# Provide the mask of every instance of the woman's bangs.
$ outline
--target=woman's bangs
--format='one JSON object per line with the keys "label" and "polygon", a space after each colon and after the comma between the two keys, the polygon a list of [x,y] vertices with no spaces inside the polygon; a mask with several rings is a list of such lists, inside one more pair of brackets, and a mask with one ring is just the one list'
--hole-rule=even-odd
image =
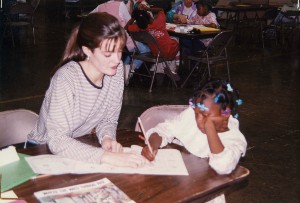
{"label": "woman's bangs", "polygon": [[125,45],[125,42],[123,38],[121,37],[117,37],[113,38],[109,38],[104,40],[100,43],[101,50],[109,52],[117,52],[122,51]]}

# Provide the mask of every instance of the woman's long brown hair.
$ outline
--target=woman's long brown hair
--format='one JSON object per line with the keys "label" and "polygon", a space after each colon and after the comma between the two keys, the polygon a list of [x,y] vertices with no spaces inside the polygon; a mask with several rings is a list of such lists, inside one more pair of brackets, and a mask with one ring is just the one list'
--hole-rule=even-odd
{"label": "woman's long brown hair", "polygon": [[[83,19],[80,24],[75,27],[72,31],[68,41],[62,57],[60,61],[56,66],[52,74],[52,75],[62,66],[70,61],[75,61],[77,62],[85,60],[87,56],[84,53],[82,49],[82,45],[92,50],[100,46],[103,41],[107,39],[111,42],[108,43],[114,43],[121,42],[120,47],[123,48],[126,43],[126,36],[124,28],[120,25],[117,19],[113,16],[109,14],[104,12],[105,13],[92,13]],[[113,51],[119,51],[118,49]]]}

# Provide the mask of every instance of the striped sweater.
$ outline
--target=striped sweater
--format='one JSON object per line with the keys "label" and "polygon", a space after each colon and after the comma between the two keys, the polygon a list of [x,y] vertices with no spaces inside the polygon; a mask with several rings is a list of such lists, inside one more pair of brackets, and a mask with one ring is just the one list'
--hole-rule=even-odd
{"label": "striped sweater", "polygon": [[41,144],[47,143],[52,153],[69,158],[95,163],[99,163],[104,152],[102,148],[90,146],[74,139],[90,133],[92,129],[96,127],[96,133],[100,143],[105,135],[111,136],[115,140],[118,120],[122,104],[124,86],[123,69],[123,65],[119,65],[116,75],[112,76],[105,76],[103,80],[102,87],[97,87],[88,79],[79,63],[71,61],[60,68],[52,78],[49,88],[46,93],[40,112],[38,121],[35,127],[28,136],[28,140],[33,140]]}

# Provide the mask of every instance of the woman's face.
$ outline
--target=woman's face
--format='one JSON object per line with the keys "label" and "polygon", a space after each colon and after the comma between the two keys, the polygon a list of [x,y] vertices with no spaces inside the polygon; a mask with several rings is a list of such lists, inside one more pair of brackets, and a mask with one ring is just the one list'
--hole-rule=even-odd
{"label": "woman's face", "polygon": [[92,64],[96,71],[102,74],[111,76],[116,74],[117,70],[117,68],[121,60],[122,54],[122,49],[120,46],[120,41],[115,42],[107,39],[102,42],[101,46],[95,49],[94,50],[89,57],[89,60],[91,64]]}
{"label": "woman's face", "polygon": [[192,2],[194,1],[190,0],[184,0],[184,6],[188,8],[190,8],[192,6]]}

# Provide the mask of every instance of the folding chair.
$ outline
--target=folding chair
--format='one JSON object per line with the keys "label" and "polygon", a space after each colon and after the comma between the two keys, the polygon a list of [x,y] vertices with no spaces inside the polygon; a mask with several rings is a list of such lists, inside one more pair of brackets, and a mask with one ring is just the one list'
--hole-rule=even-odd
{"label": "folding chair", "polygon": [[287,10],[289,11],[281,12],[280,11],[281,17],[278,27],[279,26],[280,35],[281,35],[282,44],[286,44],[284,43],[287,42],[289,38],[293,40],[293,39],[295,35],[298,36],[298,41],[300,36],[299,31],[300,25],[299,21],[300,17],[300,11],[298,10]]}
{"label": "folding chair", "polygon": [[36,113],[29,110],[23,109],[17,109],[15,110],[9,110],[0,112],[0,148],[7,146],[16,144],[26,142],[27,138],[27,136],[34,127],[37,121],[38,117]]}
{"label": "folding chair", "polygon": [[232,31],[228,30],[224,31],[222,31],[214,37],[205,50],[203,50],[199,51],[192,55],[188,55],[187,58],[189,61],[189,69],[190,71],[191,61],[196,61],[196,63],[193,68],[190,72],[186,79],[181,86],[181,87],[185,87],[184,86],[194,71],[198,66],[201,63],[207,64],[207,68],[209,77],[211,77],[211,65],[217,64],[218,63],[222,63],[226,62],[227,71],[228,77],[228,81],[230,81],[230,75],[228,58],[227,51],[227,47],[232,39]]}
{"label": "folding chair", "polygon": [[[170,119],[178,115],[183,111],[189,107],[189,105],[160,105],[158,106],[154,106],[147,109],[139,116],[143,124],[144,130],[147,131],[151,128],[152,128],[158,124],[165,121],[165,120]],[[135,131],[142,132],[139,124],[137,120],[135,127]]]}
{"label": "folding chair", "polygon": [[[148,73],[149,74],[138,74],[144,76],[149,77],[151,78],[151,82],[149,90],[150,94],[152,91],[153,84],[156,74],[156,72],[158,63],[164,63],[167,69],[171,72],[171,70],[167,62],[168,61],[170,61],[175,60],[175,56],[174,58],[165,58],[161,56],[161,50],[159,45],[156,40],[149,32],[145,31],[141,31],[139,32],[131,32],[129,33],[133,40],[133,42],[138,41],[148,45],[156,46],[157,50],[159,50],[157,56],[154,56],[151,52],[147,53],[140,53],[135,43],[135,50],[132,55],[132,59],[130,68],[130,72],[132,72],[133,68],[133,61],[135,60],[139,60],[143,61]],[[151,73],[149,67],[148,69],[147,63],[153,63],[155,64],[154,68],[153,73]],[[175,80],[171,74],[171,79],[175,87],[177,88],[177,85]],[[125,84],[128,84],[127,80],[126,82],[125,80]]]}
{"label": "folding chair", "polygon": [[[278,38],[277,34],[278,30],[277,26],[274,24],[274,20],[278,14],[279,11],[276,9],[272,9],[274,8],[267,10],[262,18],[262,19],[260,22],[260,31],[261,35],[262,47],[265,48],[265,41],[268,40],[274,40],[276,43],[277,46],[278,42]],[[267,22],[270,21],[270,23]]]}
{"label": "folding chair", "polygon": [[24,3],[20,2],[20,3],[13,4],[9,9],[7,16],[7,20],[6,25],[4,29],[4,35],[8,26],[9,27],[13,45],[15,48],[15,44],[13,32],[13,27],[19,27],[30,26],[32,30],[33,40],[33,44],[35,44],[35,33],[34,16],[38,6],[40,2],[40,0],[32,0],[32,1]]}

